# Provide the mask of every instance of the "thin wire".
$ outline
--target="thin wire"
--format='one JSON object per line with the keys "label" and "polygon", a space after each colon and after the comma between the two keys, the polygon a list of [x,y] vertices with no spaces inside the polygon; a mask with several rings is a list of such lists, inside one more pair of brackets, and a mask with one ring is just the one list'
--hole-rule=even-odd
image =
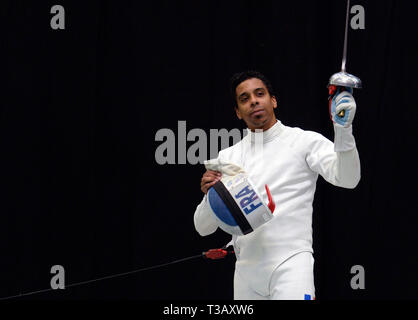
{"label": "thin wire", "polygon": [[[200,254],[180,259],[170,262],[143,268],[127,272],[117,274],[103,277],[71,284],[65,286],[65,288],[73,287],[99,281],[118,277],[127,275],[158,268],[165,266],[170,265],[181,262],[198,258],[204,255]],[[9,296],[0,298],[0,300],[6,300],[26,296],[32,295],[45,292],[51,291],[55,291],[56,289],[49,288],[47,289],[39,290],[31,292],[18,294],[18,295]]]}

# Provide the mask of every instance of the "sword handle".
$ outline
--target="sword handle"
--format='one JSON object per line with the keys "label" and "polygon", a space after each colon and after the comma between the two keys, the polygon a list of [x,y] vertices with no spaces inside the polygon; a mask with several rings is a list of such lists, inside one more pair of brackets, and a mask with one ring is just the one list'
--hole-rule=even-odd
{"label": "sword handle", "polygon": [[[338,117],[343,118],[345,115],[345,110],[341,110],[337,115]],[[350,91],[346,89],[346,87],[340,87],[340,92],[346,91]]]}
{"label": "sword handle", "polygon": [[[330,104],[331,106],[331,101],[334,95],[338,88],[340,89],[339,92],[347,91],[345,87],[340,86],[336,86],[332,85],[333,86],[329,86],[329,92],[330,96],[329,98]],[[338,117],[343,118],[345,115],[345,110],[341,110],[337,115]]]}

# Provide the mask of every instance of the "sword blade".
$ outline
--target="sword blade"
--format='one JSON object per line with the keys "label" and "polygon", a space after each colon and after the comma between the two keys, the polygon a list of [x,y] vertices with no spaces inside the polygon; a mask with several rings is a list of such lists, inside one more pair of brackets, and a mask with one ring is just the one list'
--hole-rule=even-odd
{"label": "sword blade", "polygon": [[349,13],[350,9],[350,0],[347,0],[346,20],[345,29],[344,45],[343,54],[341,71],[344,72],[346,71],[347,50],[348,34]]}

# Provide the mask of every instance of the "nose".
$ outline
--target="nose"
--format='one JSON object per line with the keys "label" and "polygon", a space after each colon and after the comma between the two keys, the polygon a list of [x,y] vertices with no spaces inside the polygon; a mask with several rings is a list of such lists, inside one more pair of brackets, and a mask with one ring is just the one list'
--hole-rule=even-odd
{"label": "nose", "polygon": [[258,101],[256,95],[252,94],[250,97],[251,106],[254,107],[258,104]]}

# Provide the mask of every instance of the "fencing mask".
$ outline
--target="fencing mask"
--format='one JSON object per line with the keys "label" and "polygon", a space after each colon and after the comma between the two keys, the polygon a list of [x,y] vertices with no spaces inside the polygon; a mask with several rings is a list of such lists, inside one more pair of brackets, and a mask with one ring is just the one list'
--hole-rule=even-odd
{"label": "fencing mask", "polygon": [[255,188],[245,171],[240,167],[231,163],[222,163],[218,158],[204,162],[206,169],[222,172],[222,178],[209,189],[207,196],[210,209],[217,221],[220,228],[226,232],[233,235],[244,235],[250,233],[263,224],[270,220],[273,216],[275,205],[267,185],[265,186],[269,202],[268,206],[264,203],[262,198]]}

